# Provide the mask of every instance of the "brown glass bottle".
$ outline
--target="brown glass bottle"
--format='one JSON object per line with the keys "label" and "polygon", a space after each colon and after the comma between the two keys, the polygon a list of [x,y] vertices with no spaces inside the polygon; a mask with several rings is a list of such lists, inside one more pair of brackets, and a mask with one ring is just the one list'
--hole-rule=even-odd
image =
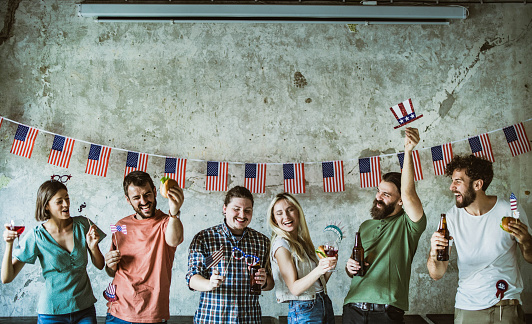
{"label": "brown glass bottle", "polygon": [[[449,239],[449,232],[447,226],[446,220],[446,216],[445,214],[441,214],[441,216],[438,228],[438,232],[444,235],[444,236],[448,241]],[[437,260],[440,261],[448,261],[449,259],[449,245],[448,245],[444,247],[444,248],[437,251]]]}
{"label": "brown glass bottle", "polygon": [[255,276],[256,272],[260,269],[260,265],[259,264],[255,264],[255,265],[250,266],[250,294],[255,295],[260,295],[261,293],[261,285],[255,281]]}
{"label": "brown glass bottle", "polygon": [[355,241],[355,243],[353,249],[351,258],[359,263],[361,267],[354,276],[363,276],[365,275],[364,254],[364,249],[362,246],[362,244],[359,232],[356,232]]}

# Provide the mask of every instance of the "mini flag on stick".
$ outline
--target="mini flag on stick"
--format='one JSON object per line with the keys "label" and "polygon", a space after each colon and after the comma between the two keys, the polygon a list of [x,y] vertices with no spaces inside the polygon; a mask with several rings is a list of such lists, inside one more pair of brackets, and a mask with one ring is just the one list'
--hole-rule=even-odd
{"label": "mini flag on stick", "polygon": [[38,133],[38,130],[34,128],[22,125],[18,125],[18,127],[14,139],[11,150],[10,152],[16,155],[23,156],[21,157],[31,158],[32,151],[34,147],[35,140]]}
{"label": "mini flag on stick", "polygon": [[112,233],[119,232],[124,233],[122,234],[127,234],[127,230],[126,225],[110,225],[111,231]]}
{"label": "mini flag on stick", "polygon": [[323,184],[324,188],[324,192],[340,192],[345,191],[344,174],[343,165],[343,161],[336,160],[338,161],[322,162]]}
{"label": "mini flag on stick", "polygon": [[395,126],[394,129],[401,127],[413,121],[422,117],[424,115],[416,116],[411,98],[407,100],[392,107],[390,109],[399,123],[399,126]]}
{"label": "mini flag on stick", "polygon": [[107,301],[112,302],[117,301],[118,299],[118,297],[116,295],[116,285],[114,285],[111,283],[109,283],[108,287],[104,290],[103,295],[103,296]]}
{"label": "mini flag on stick", "polygon": [[284,187],[284,191],[288,193],[305,193],[305,182],[304,167],[304,163],[289,163],[287,164],[283,164]]}
{"label": "mini flag on stick", "polygon": [[451,142],[446,144],[432,147],[431,150],[434,170],[436,175],[441,175],[445,174],[445,170],[448,163],[452,160],[453,156]]}
{"label": "mini flag on stick", "polygon": [[59,135],[55,135],[52,147],[49,156],[48,163],[54,165],[65,168],[68,168],[72,153],[75,140],[71,138],[65,137]]}
{"label": "mini flag on stick", "polygon": [[[423,180],[423,176],[420,159],[418,150],[416,150],[412,152],[412,156],[414,169],[414,180],[416,181]],[[400,165],[401,170],[403,169],[404,159],[404,152],[397,154]]]}
{"label": "mini flag on stick", "polygon": [[206,190],[213,191],[227,191],[227,178],[228,162],[219,162],[207,161],[207,173],[206,186]]}
{"label": "mini flag on stick", "polygon": [[186,167],[187,159],[179,158],[166,157],[165,164],[165,176],[176,180],[180,187],[180,188],[184,188],[185,184],[185,179]]}
{"label": "mini flag on stick", "polygon": [[377,187],[381,179],[380,159],[377,155],[376,157],[364,158],[359,159],[360,180],[361,184],[361,188],[373,187]]}
{"label": "mini flag on stick", "polygon": [[211,267],[215,266],[220,262],[223,257],[224,251],[224,245],[222,245],[219,250],[206,257],[205,260],[206,269],[210,269]]}
{"label": "mini flag on stick", "polygon": [[265,163],[245,163],[245,187],[253,193],[265,193],[266,164]]}
{"label": "mini flag on stick", "polygon": [[128,152],[125,170],[124,177],[131,172],[134,171],[138,170],[146,172],[147,167],[148,155],[149,154],[133,152]]}
{"label": "mini flag on stick", "polygon": [[482,157],[494,163],[494,158],[490,141],[489,137],[487,133],[476,136],[472,137],[468,139],[472,152],[472,154],[478,157]]}
{"label": "mini flag on stick", "polygon": [[97,145],[91,144],[86,167],[85,173],[100,176],[106,177],[106,176],[111,148],[104,146]]}
{"label": "mini flag on stick", "polygon": [[511,193],[510,198],[511,211],[512,210],[517,210],[517,200],[515,195],[513,194],[515,193]]}
{"label": "mini flag on stick", "polygon": [[512,156],[516,156],[527,152],[531,150],[530,144],[525,130],[523,124],[519,123],[505,128],[503,130],[504,133],[512,154]]}

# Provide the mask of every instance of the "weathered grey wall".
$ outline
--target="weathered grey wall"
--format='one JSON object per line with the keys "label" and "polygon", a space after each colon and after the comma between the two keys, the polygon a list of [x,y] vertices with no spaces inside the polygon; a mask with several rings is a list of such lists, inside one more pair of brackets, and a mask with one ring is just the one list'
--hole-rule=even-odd
{"label": "weathered grey wall", "polygon": [[[268,235],[264,212],[271,198],[283,189],[281,166],[273,163],[292,162],[314,162],[306,165],[307,194],[297,195],[305,209],[316,242],[321,231],[331,219],[342,220],[347,238],[342,242],[339,268],[343,267],[352,246],[354,233],[368,214],[375,189],[360,189],[357,158],[401,152],[403,131],[392,129],[396,122],[388,108],[411,97],[417,111],[425,116],[414,124],[421,130],[421,158],[425,179],[416,185],[428,216],[428,228],[421,240],[412,271],[410,313],[452,313],[458,272],[453,261],[444,279],[436,283],[429,278],[425,265],[430,237],[437,225],[439,215],[454,204],[447,177],[433,175],[429,147],[455,140],[454,153],[470,153],[466,138],[532,118],[531,99],[532,5],[474,5],[469,18],[446,26],[361,26],[351,33],[345,25],[263,24],[100,24],[77,16],[74,1],[32,0],[0,1],[0,25],[4,25],[0,47],[0,115],[30,126],[77,139],[69,170],[49,165],[47,159],[54,136],[40,132],[30,160],[9,153],[17,125],[4,120],[0,130],[0,223],[22,215],[32,227],[36,192],[39,185],[53,174],[73,174],[69,186],[73,215],[81,203],[87,202],[86,214],[103,228],[132,212],[121,192],[126,153],[115,149],[112,154],[107,178],[84,174],[89,145],[81,141],[152,154],[202,160],[268,163],[267,193],[258,195],[251,226]],[[186,233],[185,242],[177,248],[171,292],[171,314],[193,315],[200,294],[187,290],[184,278],[188,245],[197,231],[220,222],[223,193],[204,191],[206,163],[189,160],[182,217]],[[531,180],[531,153],[512,158],[501,130],[490,135],[495,154],[495,179],[488,192],[507,198],[514,191],[530,217],[532,213]],[[43,282],[38,265],[27,265],[13,283],[0,286],[0,316],[34,315],[36,301]],[[323,193],[319,161],[344,160],[347,188],[343,193]],[[342,271],[334,274],[328,286],[337,314],[341,314],[341,306],[350,281]],[[110,279],[91,265],[88,269],[98,299],[97,312],[102,316],[106,305],[100,296]],[[273,291],[260,297],[265,315],[286,315],[286,305],[276,305]],[[525,310],[532,312],[532,265],[523,264]],[[229,186],[243,184],[243,164],[231,163]],[[164,171],[164,158],[150,156],[148,171],[157,179]],[[382,157],[382,171],[399,170],[395,156]],[[111,242],[107,237],[101,244],[102,251],[107,251]],[[14,13],[9,12],[10,5],[20,2]],[[524,123],[530,137],[532,122]]]}

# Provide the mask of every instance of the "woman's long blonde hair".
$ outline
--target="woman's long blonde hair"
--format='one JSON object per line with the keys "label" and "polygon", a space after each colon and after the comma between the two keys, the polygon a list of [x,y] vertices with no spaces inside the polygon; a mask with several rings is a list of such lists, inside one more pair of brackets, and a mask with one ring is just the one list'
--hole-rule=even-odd
{"label": "woman's long blonde hair", "polygon": [[[317,260],[314,249],[315,249],[311,239],[310,235],[303,211],[300,204],[293,196],[288,193],[280,193],[273,199],[268,209],[268,213],[267,222],[271,229],[272,229],[271,244],[279,237],[286,239],[295,253],[299,260],[305,260],[307,257],[315,261]],[[279,227],[275,220],[273,208],[277,202],[284,199],[285,200],[296,208],[299,214],[299,225],[297,229],[297,238],[295,239]]]}

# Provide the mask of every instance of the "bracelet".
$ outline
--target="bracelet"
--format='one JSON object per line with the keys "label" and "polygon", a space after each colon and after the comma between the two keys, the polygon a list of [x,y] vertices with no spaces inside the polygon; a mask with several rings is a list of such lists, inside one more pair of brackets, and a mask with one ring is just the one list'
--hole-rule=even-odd
{"label": "bracelet", "polygon": [[170,211],[168,212],[170,213],[168,213],[171,218],[178,219],[180,218],[180,209],[176,215],[172,215]]}

